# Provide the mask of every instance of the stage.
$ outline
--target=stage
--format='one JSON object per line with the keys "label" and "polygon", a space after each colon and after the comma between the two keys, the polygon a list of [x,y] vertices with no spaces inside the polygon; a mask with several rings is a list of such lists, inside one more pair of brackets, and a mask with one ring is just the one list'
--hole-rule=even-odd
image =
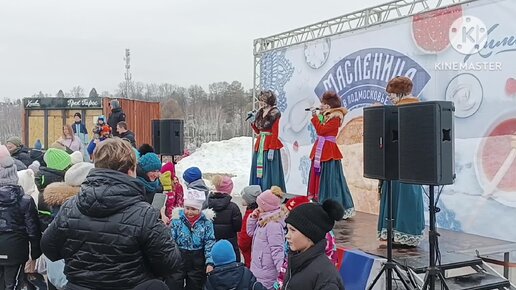
{"label": "stage", "polygon": [[[504,276],[509,279],[509,266],[513,265],[510,260],[510,252],[516,251],[516,243],[497,239],[489,238],[471,234],[455,232],[443,229],[437,229],[440,235],[439,240],[439,246],[442,258],[442,264],[453,264],[454,261],[460,262],[465,257],[472,260],[478,259],[477,254],[482,257],[490,257],[500,262],[499,265],[504,265]],[[377,239],[377,215],[357,212],[356,216],[348,220],[343,220],[336,223],[334,229],[337,246],[349,249],[357,249],[375,256],[386,257],[386,242],[382,242]],[[393,249],[393,259],[403,267],[407,266],[413,269],[417,273],[423,272],[428,264],[429,247],[428,242],[428,228],[425,229],[425,237],[420,246],[415,248]]]}

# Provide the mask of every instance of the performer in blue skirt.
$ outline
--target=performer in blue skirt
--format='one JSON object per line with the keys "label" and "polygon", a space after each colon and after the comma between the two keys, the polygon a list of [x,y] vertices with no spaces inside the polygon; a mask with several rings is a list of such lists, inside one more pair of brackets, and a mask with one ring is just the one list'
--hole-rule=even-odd
{"label": "performer in blue skirt", "polygon": [[[425,227],[423,197],[422,187],[420,185],[406,184],[397,181],[392,181],[392,194],[394,242],[394,246],[403,246],[414,247],[418,246],[423,237],[423,232]],[[386,90],[392,103],[396,105],[401,105],[419,102],[419,99],[411,95],[413,85],[411,80],[406,77],[397,77],[389,81]],[[381,196],[380,210],[378,224],[378,238],[385,241],[387,237],[387,223],[386,219],[388,211],[387,204],[387,181],[380,186]]]}
{"label": "performer in blue skirt", "polygon": [[273,91],[268,90],[260,92],[259,99],[259,103],[260,109],[251,118],[251,125],[257,136],[253,154],[251,172],[249,185],[260,185],[263,191],[271,188],[271,186],[275,185],[281,188],[284,193],[286,189],[280,151],[283,145],[279,138],[279,126],[281,113],[276,106],[276,97]]}
{"label": "performer in blue skirt", "polygon": [[308,197],[317,200],[322,204],[326,199],[332,199],[340,203],[345,210],[344,219],[348,218],[355,215],[354,203],[344,175],[341,161],[343,157],[336,143],[336,136],[337,136],[347,110],[341,107],[341,101],[339,96],[333,92],[325,92],[322,97],[320,114],[317,114],[315,109],[311,111],[313,116],[311,120],[318,137],[312,149],[310,156],[312,163],[310,171],[308,189]]}

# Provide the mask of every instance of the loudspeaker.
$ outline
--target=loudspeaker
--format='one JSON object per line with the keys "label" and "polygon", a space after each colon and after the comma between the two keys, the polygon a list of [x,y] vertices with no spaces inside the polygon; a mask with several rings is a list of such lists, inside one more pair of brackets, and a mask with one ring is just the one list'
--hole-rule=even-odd
{"label": "loudspeaker", "polygon": [[398,107],[399,123],[399,181],[406,183],[429,185],[445,185],[452,184],[455,178],[454,167],[454,106],[452,102],[444,101],[432,101],[403,105]]}
{"label": "loudspeaker", "polygon": [[364,177],[375,179],[388,180],[394,180],[398,179],[398,108],[395,106],[373,106],[364,108],[363,113],[364,120],[363,131],[363,143]]}
{"label": "loudspeaker", "polygon": [[152,145],[154,149],[156,154],[160,154],[160,120],[152,120]]}
{"label": "loudspeaker", "polygon": [[159,142],[160,154],[169,156],[182,155],[184,154],[184,121],[176,119],[164,119],[160,120],[159,133]]}

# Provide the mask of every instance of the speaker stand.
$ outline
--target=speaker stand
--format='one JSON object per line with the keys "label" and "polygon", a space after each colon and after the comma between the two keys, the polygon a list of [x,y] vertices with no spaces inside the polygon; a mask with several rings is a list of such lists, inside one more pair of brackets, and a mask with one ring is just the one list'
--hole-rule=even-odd
{"label": "speaker stand", "polygon": [[393,271],[401,281],[405,289],[409,290],[413,290],[415,288],[410,287],[407,283],[408,278],[404,275],[403,275],[401,270],[396,263],[392,260],[393,240],[393,222],[392,189],[392,184],[391,180],[387,180],[387,209],[388,207],[387,216],[387,261],[382,267],[380,271],[375,278],[372,283],[367,289],[372,290],[381,277],[384,272],[386,273],[386,290],[392,290],[393,278]]}
{"label": "speaker stand", "polygon": [[441,285],[442,285],[440,289],[450,290],[447,284],[444,276],[441,270],[436,264],[436,260],[438,245],[438,237],[439,235],[436,229],[436,214],[438,210],[435,203],[435,198],[434,185],[429,185],[429,240],[429,254],[430,258],[429,265],[426,272],[423,287],[422,285],[422,290],[428,289],[431,290],[435,289],[436,281],[440,281]]}

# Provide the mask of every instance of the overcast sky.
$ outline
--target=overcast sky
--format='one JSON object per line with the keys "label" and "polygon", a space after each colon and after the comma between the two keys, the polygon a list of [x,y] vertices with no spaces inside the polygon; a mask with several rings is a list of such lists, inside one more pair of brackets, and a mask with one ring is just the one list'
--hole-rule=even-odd
{"label": "overcast sky", "polygon": [[238,0],[155,0],[151,1],[113,0],[88,0],[60,1],[48,0],[14,1],[0,0],[0,99],[26,97],[39,91],[54,94],[60,89],[67,91],[78,84],[88,92],[94,86],[99,93],[106,90],[113,93],[124,77],[124,59],[125,48],[131,48],[131,68],[134,81],[162,83],[166,82],[184,86],[199,84],[206,88],[211,82],[239,80],[247,88],[251,88],[253,63],[252,44],[254,39],[279,33],[382,3],[388,0],[363,0],[359,1],[343,0],[264,0],[260,1]]}

